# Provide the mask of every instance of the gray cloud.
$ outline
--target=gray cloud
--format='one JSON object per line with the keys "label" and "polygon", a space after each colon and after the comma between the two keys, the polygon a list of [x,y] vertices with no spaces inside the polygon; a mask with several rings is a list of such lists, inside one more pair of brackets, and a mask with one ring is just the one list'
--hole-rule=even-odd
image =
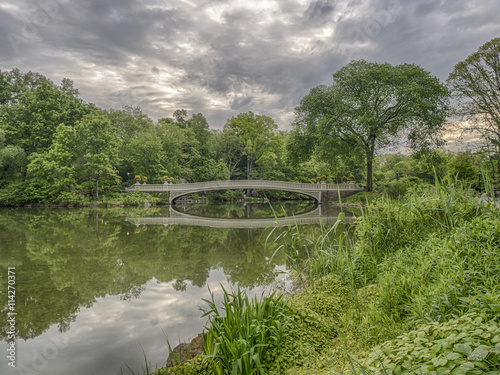
{"label": "gray cloud", "polygon": [[484,43],[500,35],[500,25],[497,20],[500,6],[497,0],[487,0],[473,3],[463,0],[420,1],[398,0],[375,1],[369,0],[294,0],[264,1],[152,0],[137,2],[130,0],[47,0],[38,2],[25,0],[6,0],[0,6],[0,70],[17,68],[41,72],[58,83],[63,77],[72,79],[84,99],[106,108],[118,108],[124,105],[139,105],[154,118],[171,116],[174,110],[184,107],[192,113],[203,112],[213,127],[221,127],[229,117],[248,110],[272,116],[284,128],[293,118],[293,109],[313,86],[331,83],[331,75],[351,59],[362,59],[396,64],[406,62],[418,64],[444,80],[456,63],[466,57]]}

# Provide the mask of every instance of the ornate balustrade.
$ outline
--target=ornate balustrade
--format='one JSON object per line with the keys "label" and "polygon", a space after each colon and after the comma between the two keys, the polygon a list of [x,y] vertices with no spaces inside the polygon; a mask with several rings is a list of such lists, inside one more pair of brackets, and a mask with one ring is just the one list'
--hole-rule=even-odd
{"label": "ornate balustrade", "polygon": [[316,184],[308,183],[300,183],[279,181],[257,180],[229,180],[225,181],[215,181],[180,184],[142,184],[138,183],[124,190],[129,191],[158,192],[170,192],[169,202],[181,196],[194,193],[215,190],[240,189],[249,189],[278,190],[298,193],[307,195],[312,197],[321,203],[322,199],[322,193],[348,191],[355,192],[364,190],[355,184],[332,184],[320,183]]}

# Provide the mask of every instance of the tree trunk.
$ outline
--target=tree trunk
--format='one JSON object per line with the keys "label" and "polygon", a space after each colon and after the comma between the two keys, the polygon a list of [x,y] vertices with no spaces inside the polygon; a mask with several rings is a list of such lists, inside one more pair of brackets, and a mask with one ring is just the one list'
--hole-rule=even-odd
{"label": "tree trunk", "polygon": [[365,146],[366,158],[366,174],[367,172],[366,179],[367,179],[366,184],[366,190],[368,191],[372,191],[373,187],[372,178],[373,166],[373,162],[375,146],[375,135],[371,134],[368,139],[368,145]]}
{"label": "tree trunk", "polygon": [[366,190],[368,191],[372,191],[373,186],[372,185],[372,174],[373,158],[369,158],[367,155],[367,161],[366,163],[367,171]]}
{"label": "tree trunk", "polygon": [[98,177],[96,180],[96,200],[97,202],[99,198],[98,195]]}

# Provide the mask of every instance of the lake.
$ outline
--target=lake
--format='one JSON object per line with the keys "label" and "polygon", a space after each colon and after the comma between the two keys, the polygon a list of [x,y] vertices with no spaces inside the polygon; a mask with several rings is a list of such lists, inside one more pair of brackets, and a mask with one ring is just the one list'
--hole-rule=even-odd
{"label": "lake", "polygon": [[[15,349],[16,368],[9,367],[6,349],[0,359],[0,374],[60,374],[85,375],[92,374],[115,375],[128,366],[139,371],[144,364],[144,350],[151,365],[163,366],[167,358],[167,337],[172,346],[192,338],[202,331],[206,320],[199,308],[205,306],[202,298],[209,299],[211,290],[217,300],[221,295],[221,288],[243,288],[251,295],[289,288],[287,258],[284,251],[275,251],[282,245],[286,245],[286,236],[279,235],[295,222],[293,218],[275,220],[275,216],[295,216],[297,225],[312,236],[320,231],[319,221],[327,225],[338,217],[339,210],[334,207],[320,207],[310,202],[288,202],[274,205],[272,210],[269,204],[197,204],[171,207],[89,208],[74,209],[0,208],[0,292],[1,346],[8,349],[8,320],[15,311],[15,326],[17,334]],[[9,269],[14,277],[15,299],[9,306],[7,295]]]}

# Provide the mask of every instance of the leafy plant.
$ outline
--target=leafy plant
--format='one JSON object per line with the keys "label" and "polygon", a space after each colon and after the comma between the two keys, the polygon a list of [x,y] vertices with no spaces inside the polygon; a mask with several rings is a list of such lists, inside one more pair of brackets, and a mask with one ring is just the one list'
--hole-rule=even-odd
{"label": "leafy plant", "polygon": [[500,373],[500,328],[498,316],[492,320],[483,314],[472,313],[445,323],[434,322],[422,326],[418,329],[405,334],[372,349],[370,355],[360,362],[372,373],[396,374],[496,374]]}
{"label": "leafy plant", "polygon": [[264,374],[272,366],[276,365],[273,357],[269,355],[274,347],[279,347],[283,340],[286,327],[291,323],[285,314],[287,304],[283,298],[273,293],[268,296],[262,296],[260,301],[255,297],[251,301],[245,292],[240,290],[229,292],[222,288],[224,292],[222,306],[218,307],[213,295],[211,300],[203,300],[209,305],[208,309],[202,309],[204,316],[209,316],[210,320],[206,327],[207,331],[204,335],[203,348],[206,356],[210,361],[210,366],[215,374]]}

